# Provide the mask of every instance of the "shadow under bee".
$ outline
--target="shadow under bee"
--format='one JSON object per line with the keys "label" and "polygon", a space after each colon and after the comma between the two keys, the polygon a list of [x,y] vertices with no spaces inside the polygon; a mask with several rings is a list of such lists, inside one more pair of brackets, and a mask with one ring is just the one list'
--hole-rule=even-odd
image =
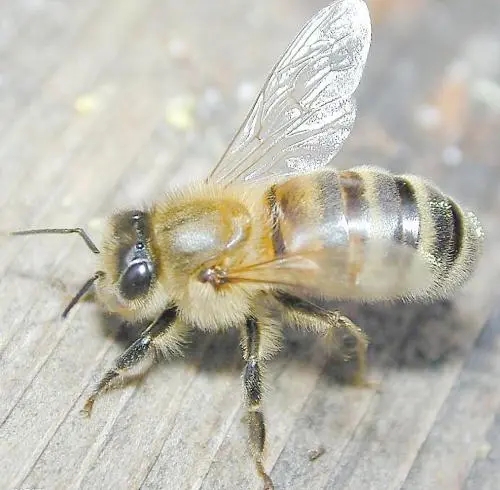
{"label": "shadow under bee", "polygon": [[[337,308],[348,316],[367,334],[370,341],[368,351],[368,379],[370,367],[389,369],[426,369],[439,366],[464,353],[466,335],[462,335],[467,328],[457,311],[457,306],[449,300],[427,304],[417,303],[410,304],[401,302],[370,304],[330,304],[333,310]],[[285,358],[292,363],[304,364],[304,368],[319,367],[325,377],[336,383],[348,383],[357,369],[357,360],[355,354],[355,341],[348,332],[338,331],[336,338],[336,349],[330,352],[325,347],[324,340],[313,333],[285,327],[282,347],[275,359]],[[204,332],[194,329],[190,335],[190,341],[185,347],[183,357],[176,357],[166,360],[161,358],[151,369],[167,369],[170,362],[185,362],[207,372],[233,372],[238,376],[243,364],[239,342],[239,332],[235,329],[219,332]],[[108,336],[114,336],[124,349],[136,340],[147,325],[129,325],[111,315],[102,313],[100,319],[102,330]]]}
{"label": "shadow under bee", "polygon": [[[371,366],[383,369],[430,369],[438,367],[464,355],[468,336],[466,332],[467,326],[458,311],[457,305],[449,300],[431,303],[404,303],[400,302],[372,304],[353,304],[341,305],[340,309],[348,315],[356,324],[362,328],[369,338],[368,357],[368,380]],[[346,363],[341,356],[333,356],[332,361],[325,364],[324,376],[335,382],[349,382],[357,367],[355,358]],[[345,342],[349,351],[351,340],[347,337]]]}
{"label": "shadow under bee", "polygon": [[[150,369],[155,369],[159,366],[168,369],[169,364],[175,362],[181,362],[197,366],[202,370],[218,372],[225,371],[237,373],[243,365],[239,343],[239,332],[233,328],[223,332],[204,332],[194,328],[189,335],[189,340],[183,349],[183,355],[166,359],[159,354],[157,361]],[[148,326],[148,322],[140,324],[132,324],[124,322],[119,317],[103,312],[99,312],[99,319],[102,331],[107,336],[111,336],[126,349],[138,338],[143,330]]]}

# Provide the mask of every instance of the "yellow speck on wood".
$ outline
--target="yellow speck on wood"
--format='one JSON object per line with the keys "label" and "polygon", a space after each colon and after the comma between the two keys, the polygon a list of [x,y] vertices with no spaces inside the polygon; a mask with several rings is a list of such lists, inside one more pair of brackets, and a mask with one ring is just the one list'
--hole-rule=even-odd
{"label": "yellow speck on wood", "polygon": [[189,96],[179,96],[169,100],[166,107],[165,116],[167,124],[181,131],[186,131],[194,125],[194,117],[195,101],[193,97]]}
{"label": "yellow speck on wood", "polygon": [[75,110],[80,114],[85,115],[94,112],[97,108],[99,104],[98,97],[92,93],[83,94],[76,98],[74,105]]}

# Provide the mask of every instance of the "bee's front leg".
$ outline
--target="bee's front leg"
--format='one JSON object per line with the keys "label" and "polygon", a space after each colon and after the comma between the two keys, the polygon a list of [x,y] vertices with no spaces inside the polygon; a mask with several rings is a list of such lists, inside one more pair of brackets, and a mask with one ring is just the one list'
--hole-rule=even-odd
{"label": "bee's front leg", "polygon": [[243,335],[242,343],[246,364],[243,374],[244,394],[247,407],[247,421],[249,433],[249,444],[251,453],[255,462],[258,473],[264,479],[264,490],[272,490],[274,487],[271,479],[265,471],[263,464],[263,454],[266,434],[264,416],[261,407],[263,380],[262,382],[261,362],[263,357],[260,340],[261,332],[258,320],[253,317],[248,317]]}
{"label": "bee's front leg", "polygon": [[96,398],[114,386],[119,379],[141,372],[150,367],[155,355],[159,352],[166,354],[180,353],[181,347],[184,342],[187,327],[177,319],[175,309],[166,311],[149,325],[135,342],[120,356],[116,360],[113,367],[107,371],[94,389],[84,405],[82,412],[85,416],[90,416]]}

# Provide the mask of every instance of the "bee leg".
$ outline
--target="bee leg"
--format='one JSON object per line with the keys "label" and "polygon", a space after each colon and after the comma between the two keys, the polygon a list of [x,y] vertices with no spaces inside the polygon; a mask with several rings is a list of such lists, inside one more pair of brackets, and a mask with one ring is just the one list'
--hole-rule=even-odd
{"label": "bee leg", "polygon": [[338,311],[329,311],[311,302],[286,293],[276,293],[275,297],[281,304],[284,308],[284,320],[287,324],[308,329],[323,335],[329,340],[330,345],[334,343],[336,331],[343,330],[348,332],[355,339],[356,343],[355,349],[358,367],[352,379],[352,383],[357,386],[372,386],[370,382],[366,380],[366,353],[368,345],[368,338],[361,328],[360,328],[347,317],[343,315]]}
{"label": "bee leg", "polygon": [[[343,315],[338,311],[335,311],[330,313],[331,319],[331,323],[330,332],[332,328],[339,328],[347,330],[354,338],[356,342],[356,357],[358,365],[357,369],[353,376],[352,383],[357,386],[364,387],[371,387],[372,385],[366,378],[366,353],[368,346],[368,338],[361,328],[359,327],[347,317]],[[328,335],[328,331],[325,333]]]}
{"label": "bee leg", "polygon": [[185,326],[176,320],[176,315],[175,310],[167,310],[149,325],[135,342],[121,355],[116,360],[113,367],[107,371],[92,392],[85,404],[81,412],[86,416],[90,416],[96,398],[114,386],[117,381],[127,376],[132,376],[142,372],[150,366],[154,358],[154,354],[158,351],[172,353],[177,353],[180,349],[185,331]]}
{"label": "bee leg", "polygon": [[259,362],[262,357],[259,351],[260,343],[260,333],[258,321],[253,317],[249,317],[247,320],[242,344],[246,363],[243,374],[243,379],[245,400],[247,407],[247,421],[249,433],[249,443],[250,451],[255,462],[258,474],[264,480],[264,490],[272,490],[274,487],[272,481],[265,471],[263,464],[263,454],[266,434],[264,416],[261,408],[262,392],[262,375]]}

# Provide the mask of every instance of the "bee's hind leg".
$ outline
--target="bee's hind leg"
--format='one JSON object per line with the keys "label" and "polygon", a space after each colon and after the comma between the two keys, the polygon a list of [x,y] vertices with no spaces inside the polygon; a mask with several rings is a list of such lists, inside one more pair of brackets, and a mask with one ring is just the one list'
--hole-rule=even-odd
{"label": "bee's hind leg", "polygon": [[[358,366],[356,371],[350,381],[356,386],[369,387],[373,385],[366,378],[366,355],[368,344],[368,339],[364,331],[348,318],[337,311],[329,311],[311,302],[286,293],[275,293],[275,297],[281,304],[284,308],[284,319],[285,323],[298,327],[304,328],[325,336],[327,340],[327,346],[332,347],[338,344],[338,335],[340,331],[346,331],[354,338],[355,342],[354,350]],[[352,357],[348,354],[343,356],[347,360]]]}
{"label": "bee's hind leg", "polygon": [[[331,314],[331,325],[325,334],[328,336],[335,335],[335,332],[332,332],[333,329],[342,329],[347,331],[355,340],[355,353],[358,366],[351,380],[353,385],[363,387],[372,387],[372,383],[366,379],[366,354],[369,342],[367,337],[363,330],[359,327],[347,317],[343,315],[338,311],[333,311]],[[346,355],[346,360],[350,360],[350,355]]]}
{"label": "bee's hind leg", "polygon": [[121,355],[116,359],[113,367],[105,373],[88,398],[81,412],[86,416],[90,416],[96,398],[114,386],[119,381],[128,376],[134,376],[150,367],[155,355],[159,352],[166,353],[179,353],[187,328],[176,317],[176,312],[172,309],[164,312],[145,329],[137,340]]}

